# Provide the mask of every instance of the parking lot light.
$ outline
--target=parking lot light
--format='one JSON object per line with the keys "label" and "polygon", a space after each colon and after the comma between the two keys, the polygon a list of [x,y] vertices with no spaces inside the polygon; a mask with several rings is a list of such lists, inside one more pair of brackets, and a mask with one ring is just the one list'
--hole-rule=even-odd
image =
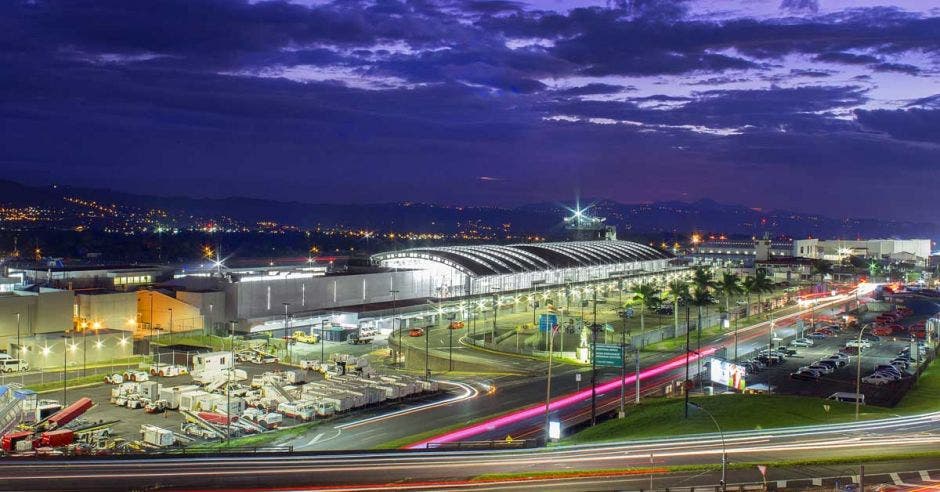
{"label": "parking lot light", "polygon": [[860,404],[861,398],[857,396],[860,394],[861,374],[861,363],[863,351],[862,342],[861,344],[862,337],[868,325],[860,327],[857,344],[858,353],[857,358],[857,364],[855,410],[855,420],[859,420]]}

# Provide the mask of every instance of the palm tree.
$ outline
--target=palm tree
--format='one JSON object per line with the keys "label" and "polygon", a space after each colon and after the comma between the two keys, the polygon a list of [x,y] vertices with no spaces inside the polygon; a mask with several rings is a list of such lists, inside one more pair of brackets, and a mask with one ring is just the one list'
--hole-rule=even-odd
{"label": "palm tree", "polygon": [[812,275],[818,275],[820,279],[820,284],[824,284],[823,285],[825,289],[825,276],[833,272],[833,267],[831,262],[822,259],[813,261],[812,270]]}
{"label": "palm tree", "polygon": [[702,316],[703,308],[708,306],[711,301],[710,291],[713,290],[716,284],[711,271],[702,267],[698,267],[694,270],[691,282],[693,287],[693,300],[697,300],[701,301],[700,303],[692,302],[698,309],[698,322],[697,327],[699,339],[701,335],[702,323]]}
{"label": "palm tree", "polygon": [[746,276],[741,282],[741,289],[746,298],[745,317],[750,317],[750,297],[751,293],[756,292],[757,289],[755,281],[755,277],[751,276]]}
{"label": "palm tree", "polygon": [[726,312],[730,319],[731,314],[730,309],[730,298],[742,292],[741,280],[737,274],[730,272],[724,272],[717,284],[717,290],[725,296]]}
{"label": "palm tree", "polygon": [[701,351],[702,313],[702,308],[712,303],[713,299],[708,289],[699,285],[693,285],[689,297],[689,304],[697,307],[698,311],[697,334],[697,352],[700,356],[697,358],[698,374],[700,380],[702,376],[701,363],[701,359],[700,355]]}
{"label": "palm tree", "polygon": [[640,306],[641,340],[641,344],[645,344],[645,323],[644,316],[646,308],[654,309],[660,305],[661,301],[659,294],[659,289],[650,283],[644,283],[637,288],[634,293],[634,299],[640,301]]}
{"label": "palm tree", "polygon": [[679,278],[675,278],[668,283],[666,287],[666,295],[673,301],[674,309],[674,313],[675,335],[678,336],[679,324],[679,316],[678,312],[680,300],[685,300],[689,295],[689,286],[687,280]]}
{"label": "palm tree", "polygon": [[758,296],[758,304],[762,313],[762,305],[761,294],[772,292],[774,289],[774,284],[771,278],[767,276],[766,272],[761,269],[756,271],[754,278],[754,291]]}

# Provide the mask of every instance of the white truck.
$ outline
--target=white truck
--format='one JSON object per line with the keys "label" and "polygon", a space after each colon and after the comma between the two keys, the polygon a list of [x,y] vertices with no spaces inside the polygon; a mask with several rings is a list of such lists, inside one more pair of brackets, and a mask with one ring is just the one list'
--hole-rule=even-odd
{"label": "white truck", "polygon": [[29,370],[29,366],[27,362],[13,357],[6,353],[0,353],[0,371],[7,373],[24,371],[24,372]]}
{"label": "white truck", "polygon": [[184,366],[176,364],[154,364],[149,368],[150,376],[170,377],[174,377],[187,374],[189,373],[188,369]]}

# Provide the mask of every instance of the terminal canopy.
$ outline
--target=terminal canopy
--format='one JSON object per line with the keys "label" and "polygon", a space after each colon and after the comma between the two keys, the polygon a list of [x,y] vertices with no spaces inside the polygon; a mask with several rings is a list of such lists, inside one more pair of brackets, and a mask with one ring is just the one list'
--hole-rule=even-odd
{"label": "terminal canopy", "polygon": [[412,248],[399,251],[380,253],[371,258],[379,264],[389,264],[401,259],[423,260],[452,267],[473,277],[617,264],[667,259],[669,255],[646,245],[625,241],[581,241],[575,242],[532,243],[528,244],[431,247]]}

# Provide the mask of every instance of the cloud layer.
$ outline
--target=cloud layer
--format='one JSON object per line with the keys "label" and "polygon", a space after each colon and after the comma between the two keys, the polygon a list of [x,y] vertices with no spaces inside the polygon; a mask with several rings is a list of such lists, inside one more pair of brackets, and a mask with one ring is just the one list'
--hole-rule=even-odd
{"label": "cloud layer", "polygon": [[189,0],[13,0],[0,4],[0,166],[14,179],[67,182],[162,194],[245,195],[322,202],[421,200],[449,203],[516,203],[534,200],[566,200],[578,194],[632,201],[710,197],[765,207],[932,220],[939,210],[917,198],[940,185],[940,77],[940,3],[919,2],[900,8],[869,1],[733,0],[699,3],[679,0],[559,1],[457,0],[279,1]]}

